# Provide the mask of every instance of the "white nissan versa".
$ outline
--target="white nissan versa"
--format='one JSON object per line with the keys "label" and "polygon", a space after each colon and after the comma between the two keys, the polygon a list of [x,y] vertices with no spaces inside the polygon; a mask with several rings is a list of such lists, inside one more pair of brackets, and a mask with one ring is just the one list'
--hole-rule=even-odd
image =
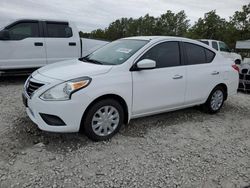
{"label": "white nissan versa", "polygon": [[229,63],[230,60],[226,59],[215,50],[203,43],[185,38],[151,36],[153,37],[138,37],[126,38],[115,41],[107,45],[87,56],[78,60],[72,60],[49,65],[35,71],[27,80],[24,87],[23,99],[28,115],[32,121],[36,123],[40,129],[52,132],[77,132],[83,130],[89,138],[96,141],[109,139],[117,132],[123,123],[128,123],[130,119],[161,113],[202,104],[207,112],[211,113],[215,113],[219,111],[227,97],[237,92],[239,78],[237,66],[233,62]]}

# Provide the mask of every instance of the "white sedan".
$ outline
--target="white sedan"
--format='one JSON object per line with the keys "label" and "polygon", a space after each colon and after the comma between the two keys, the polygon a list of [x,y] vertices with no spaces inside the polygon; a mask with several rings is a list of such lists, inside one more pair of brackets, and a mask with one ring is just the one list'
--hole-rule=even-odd
{"label": "white sedan", "polygon": [[239,80],[238,69],[234,63],[220,55],[217,51],[200,42],[184,38],[152,36],[153,37],[136,37],[120,39],[109,44],[89,55],[78,60],[72,60],[46,66],[34,72],[27,80],[24,87],[23,98],[27,113],[31,120],[38,125],[41,130],[52,132],[74,132],[83,131],[91,139],[96,141],[109,139],[118,132],[122,124],[127,124],[132,119],[180,109],[198,105],[202,105],[206,111],[212,114],[218,112],[221,108],[225,100],[231,95],[236,94]]}

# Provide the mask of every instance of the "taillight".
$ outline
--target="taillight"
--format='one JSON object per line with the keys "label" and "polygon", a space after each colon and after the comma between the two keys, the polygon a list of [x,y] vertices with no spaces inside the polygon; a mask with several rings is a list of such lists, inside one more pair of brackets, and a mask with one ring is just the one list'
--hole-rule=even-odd
{"label": "taillight", "polygon": [[240,71],[239,67],[236,65],[232,65],[232,68],[236,70],[238,73]]}

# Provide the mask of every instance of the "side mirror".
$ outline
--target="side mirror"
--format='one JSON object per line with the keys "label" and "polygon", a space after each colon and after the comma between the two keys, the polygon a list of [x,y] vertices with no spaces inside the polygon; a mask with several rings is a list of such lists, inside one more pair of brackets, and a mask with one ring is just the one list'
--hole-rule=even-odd
{"label": "side mirror", "polygon": [[130,70],[133,71],[137,71],[149,69],[153,69],[156,68],[156,61],[148,59],[144,59],[135,64],[133,66]]}
{"label": "side mirror", "polygon": [[0,40],[9,40],[10,38],[9,31],[7,30],[3,30],[1,31],[0,32]]}

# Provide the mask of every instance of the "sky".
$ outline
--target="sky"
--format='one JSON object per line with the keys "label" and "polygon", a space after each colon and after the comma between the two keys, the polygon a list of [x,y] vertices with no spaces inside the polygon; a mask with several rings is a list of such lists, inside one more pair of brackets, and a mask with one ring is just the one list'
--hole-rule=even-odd
{"label": "sky", "polygon": [[199,18],[204,16],[204,13],[215,9],[220,16],[227,19],[234,14],[235,11],[240,10],[242,6],[248,4],[250,0],[123,0],[125,1],[117,0],[0,0],[0,28],[2,27],[7,23],[14,19],[25,18],[45,18],[74,21],[80,30],[87,32],[100,28],[106,28],[111,22],[123,17],[130,17],[137,18],[145,15],[149,12],[149,15],[157,17],[169,10],[173,11],[175,14],[183,9],[186,13],[191,24],[195,23]]}

